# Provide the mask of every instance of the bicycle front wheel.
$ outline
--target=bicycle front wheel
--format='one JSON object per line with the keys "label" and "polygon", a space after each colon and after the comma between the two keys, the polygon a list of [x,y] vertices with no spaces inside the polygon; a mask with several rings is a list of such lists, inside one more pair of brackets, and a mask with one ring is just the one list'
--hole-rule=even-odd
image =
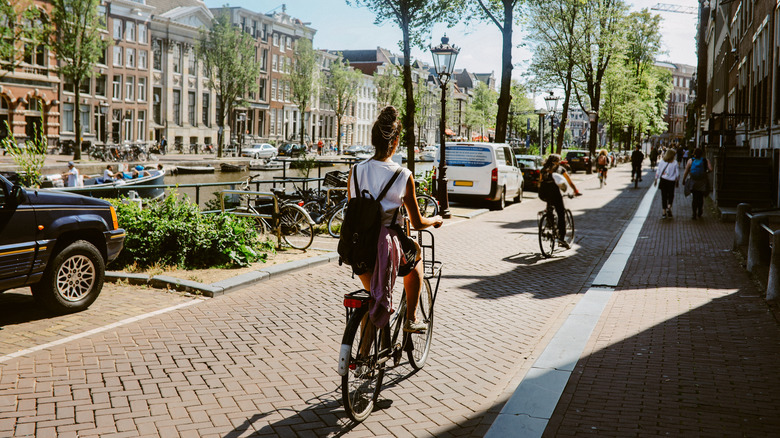
{"label": "bicycle front wheel", "polygon": [[341,228],[345,218],[347,205],[345,203],[344,206],[336,211],[328,220],[328,231],[331,236],[335,238],[340,238]]}
{"label": "bicycle front wheel", "polygon": [[439,211],[439,206],[435,199],[429,195],[421,194],[416,197],[420,212],[422,217],[432,217],[437,215]]}
{"label": "bicycle front wheel", "polygon": [[348,347],[350,351],[347,373],[342,378],[342,396],[343,404],[348,416],[355,422],[361,422],[369,416],[379,395],[384,372],[384,366],[378,363],[378,354],[379,336],[375,326],[368,321],[367,310],[362,310],[353,314],[347,325],[342,342],[342,348]]}
{"label": "bicycle front wheel", "polygon": [[569,244],[572,244],[575,236],[574,221],[572,213],[569,209],[565,209],[566,231],[565,241]]}
{"label": "bicycle front wheel", "polygon": [[555,246],[555,231],[554,227],[557,226],[555,223],[554,217],[547,217],[553,215],[543,214],[539,217],[538,226],[538,234],[540,249],[544,257],[548,258],[552,256]]}
{"label": "bicycle front wheel", "polygon": [[434,320],[433,297],[429,279],[425,278],[422,282],[418,305],[416,313],[416,319],[425,323],[429,326],[424,332],[416,333],[408,333],[409,339],[410,347],[407,351],[410,364],[416,370],[421,369],[424,365],[429,355],[433,332]]}
{"label": "bicycle front wheel", "polygon": [[310,246],[313,240],[314,233],[312,224],[308,220],[306,212],[300,206],[288,204],[282,206],[280,210],[280,220],[281,234],[284,242],[292,248],[304,250]]}

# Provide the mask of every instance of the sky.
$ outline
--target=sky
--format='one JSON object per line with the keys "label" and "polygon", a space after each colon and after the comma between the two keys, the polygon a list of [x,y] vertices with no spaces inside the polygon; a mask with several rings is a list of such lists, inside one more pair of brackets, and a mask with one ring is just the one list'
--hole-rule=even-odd
{"label": "sky", "polygon": [[[286,0],[287,14],[309,23],[317,31],[313,40],[315,48],[333,50],[386,48],[400,55],[399,41],[402,37],[400,30],[389,22],[379,26],[374,25],[375,15],[366,8],[357,8],[346,4],[345,0]],[[440,24],[434,27],[430,41],[431,45],[439,44],[441,36],[446,33],[451,43],[461,49],[455,68],[463,68],[476,73],[495,72],[496,79],[500,80],[501,50],[501,34],[496,25],[492,23],[477,22],[468,26],[462,24],[450,29]],[[696,66],[695,41],[698,15],[655,11],[650,11],[662,16],[662,48],[666,53],[658,59]],[[281,1],[233,0],[228,4],[263,13],[282,9]],[[513,77],[518,79],[527,67],[532,54],[527,48],[517,47],[513,51]],[[628,0],[632,12],[660,3],[655,0]],[[412,52],[413,57],[432,64],[431,52],[414,48]],[[665,0],[673,5],[698,7],[698,0]],[[221,7],[227,0],[205,0],[207,7]],[[515,47],[523,44],[521,32],[514,32]]]}

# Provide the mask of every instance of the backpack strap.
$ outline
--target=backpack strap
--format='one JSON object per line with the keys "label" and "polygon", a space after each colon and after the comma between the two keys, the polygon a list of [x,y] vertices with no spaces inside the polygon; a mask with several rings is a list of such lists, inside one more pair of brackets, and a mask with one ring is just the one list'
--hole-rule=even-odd
{"label": "backpack strap", "polygon": [[376,199],[377,202],[381,201],[395,181],[402,170],[403,169],[399,166],[394,173],[379,195]]}

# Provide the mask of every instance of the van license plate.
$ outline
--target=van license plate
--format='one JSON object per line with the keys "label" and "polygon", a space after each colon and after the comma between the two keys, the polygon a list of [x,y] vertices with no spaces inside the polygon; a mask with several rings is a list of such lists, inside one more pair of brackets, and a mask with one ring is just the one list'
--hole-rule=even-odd
{"label": "van license plate", "polygon": [[454,186],[458,186],[471,187],[473,186],[473,182],[471,181],[456,181],[458,180],[454,181]]}

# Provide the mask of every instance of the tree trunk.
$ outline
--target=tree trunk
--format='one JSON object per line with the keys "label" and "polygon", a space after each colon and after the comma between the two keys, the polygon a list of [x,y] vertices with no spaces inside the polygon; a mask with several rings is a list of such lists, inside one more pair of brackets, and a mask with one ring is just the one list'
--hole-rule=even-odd
{"label": "tree trunk", "polygon": [[507,125],[508,116],[511,100],[511,92],[512,58],[511,52],[512,48],[513,18],[513,9],[511,0],[503,0],[504,6],[504,11],[502,55],[502,72],[500,90],[496,120],[495,137],[495,142],[502,143],[506,141]]}
{"label": "tree trunk", "polygon": [[[407,167],[414,176],[415,168],[415,134],[414,130],[415,110],[414,92],[412,83],[410,59],[411,58],[408,11],[403,11],[404,19],[402,24],[403,36],[403,53],[404,57],[403,76],[403,85],[405,92],[405,115],[403,123],[404,133],[404,144],[407,149]],[[446,114],[441,114],[443,119]]]}
{"label": "tree trunk", "polygon": [[304,137],[305,135],[306,130],[305,119],[305,112],[301,111],[300,133],[301,145],[305,145]]}
{"label": "tree trunk", "polygon": [[341,122],[342,118],[341,114],[337,114],[337,152],[340,156],[342,154],[341,141],[342,124]]}
{"label": "tree trunk", "polygon": [[81,160],[81,152],[82,134],[81,123],[80,100],[80,86],[81,80],[77,78],[74,78],[75,97],[74,114],[75,145],[74,150],[74,161]]}
{"label": "tree trunk", "polygon": [[[565,93],[561,116],[560,125],[561,128],[565,127],[567,122],[570,102],[570,98],[572,86],[572,69],[571,67],[567,69],[567,74],[565,87]],[[561,154],[564,135],[564,129],[559,129],[558,135],[556,141],[556,153],[560,155]]]}
{"label": "tree trunk", "polygon": [[221,134],[218,135],[217,158],[221,158],[223,153],[223,149],[225,132],[224,125],[225,127],[225,112],[224,101],[220,93],[217,97],[219,100],[219,111],[217,112],[218,128],[221,128]]}

